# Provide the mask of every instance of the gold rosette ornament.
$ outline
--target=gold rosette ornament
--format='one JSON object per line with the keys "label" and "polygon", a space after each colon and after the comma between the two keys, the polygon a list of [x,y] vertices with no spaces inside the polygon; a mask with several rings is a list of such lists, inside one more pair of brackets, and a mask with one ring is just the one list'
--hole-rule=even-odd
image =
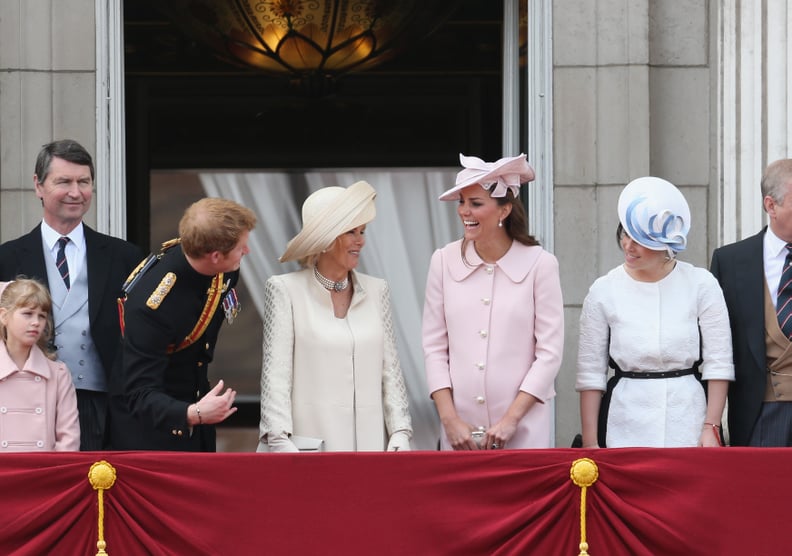
{"label": "gold rosette ornament", "polygon": [[573,462],[570,472],[570,476],[573,483],[577,486],[581,488],[580,507],[580,518],[581,540],[579,547],[580,551],[578,556],[588,556],[588,544],[586,541],[586,496],[587,488],[594,484],[598,478],[598,468],[595,462],[588,458],[580,458]]}
{"label": "gold rosette ornament", "polygon": [[116,478],[116,469],[104,459],[93,464],[88,473],[88,478],[91,485],[94,489],[98,491],[98,527],[97,556],[103,556],[108,554],[106,551],[106,543],[104,539],[104,516],[103,493],[114,485]]}

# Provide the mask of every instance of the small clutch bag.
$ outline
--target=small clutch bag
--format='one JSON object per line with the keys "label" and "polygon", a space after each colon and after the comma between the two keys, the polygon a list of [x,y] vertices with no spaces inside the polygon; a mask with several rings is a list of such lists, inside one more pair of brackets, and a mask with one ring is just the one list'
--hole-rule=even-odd
{"label": "small clutch bag", "polygon": [[290,436],[291,440],[301,452],[320,452],[324,451],[324,442],[322,439],[295,435]]}

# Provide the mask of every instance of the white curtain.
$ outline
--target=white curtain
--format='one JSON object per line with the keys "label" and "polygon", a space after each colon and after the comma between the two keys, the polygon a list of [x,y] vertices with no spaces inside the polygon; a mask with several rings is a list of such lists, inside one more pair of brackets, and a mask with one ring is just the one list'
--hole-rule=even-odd
{"label": "white curtain", "polygon": [[306,196],[319,188],[332,185],[348,186],[359,180],[367,180],[376,190],[377,217],[367,228],[367,240],[359,267],[361,272],[386,279],[391,287],[394,321],[402,366],[408,388],[414,429],[414,444],[416,449],[436,449],[440,433],[439,421],[426,387],[421,342],[421,321],[426,276],[431,255],[434,250],[459,237],[461,232],[455,212],[455,203],[438,201],[438,196],[453,184],[457,169],[403,169],[387,171],[380,169],[319,170],[300,173],[257,172],[253,173],[200,173],[200,179],[207,195],[232,199],[250,208],[257,214],[258,223],[248,242],[251,250],[241,268],[241,273],[259,313],[263,312],[263,283],[269,276],[297,270],[295,262],[282,264],[277,261],[287,243],[301,228],[301,205]]}

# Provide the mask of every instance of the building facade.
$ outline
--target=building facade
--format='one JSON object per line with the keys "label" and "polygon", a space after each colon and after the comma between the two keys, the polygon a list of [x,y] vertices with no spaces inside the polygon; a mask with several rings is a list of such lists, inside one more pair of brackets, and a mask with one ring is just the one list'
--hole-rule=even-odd
{"label": "building facade", "polygon": [[[537,168],[540,182],[531,204],[548,208],[531,216],[538,236],[559,257],[566,312],[566,343],[563,366],[557,384],[556,445],[567,447],[579,428],[578,396],[574,391],[578,312],[591,282],[621,261],[615,241],[616,202],[620,189],[633,178],[644,175],[662,176],[680,187],[691,204],[693,223],[683,260],[706,267],[714,247],[754,234],[764,223],[758,178],[768,162],[789,156],[792,145],[792,44],[787,37],[792,26],[792,6],[788,0],[746,1],[670,0],[529,0],[529,85],[527,91],[531,125],[529,153]],[[41,208],[32,191],[33,162],[42,143],[65,136],[77,139],[94,153],[99,177],[89,222],[99,230],[120,236],[126,235],[126,186],[124,128],[122,8],[118,0],[0,0],[0,240],[5,241],[28,231],[41,219]],[[516,17],[516,2],[507,0],[506,18]]]}

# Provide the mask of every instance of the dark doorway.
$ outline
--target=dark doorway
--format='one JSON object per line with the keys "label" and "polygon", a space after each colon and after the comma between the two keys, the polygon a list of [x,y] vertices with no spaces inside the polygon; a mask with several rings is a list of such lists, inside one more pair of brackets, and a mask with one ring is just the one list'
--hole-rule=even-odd
{"label": "dark doorway", "polygon": [[459,152],[474,153],[488,160],[501,156],[501,43],[503,3],[480,0],[459,0],[453,12],[435,31],[392,60],[370,70],[341,77],[330,94],[312,97],[295,90],[286,78],[272,77],[225,63],[180,31],[150,0],[138,0],[124,4],[126,110],[128,187],[128,238],[146,247],[149,242],[150,172],[155,169],[208,168],[241,169],[272,168],[457,166]]}

